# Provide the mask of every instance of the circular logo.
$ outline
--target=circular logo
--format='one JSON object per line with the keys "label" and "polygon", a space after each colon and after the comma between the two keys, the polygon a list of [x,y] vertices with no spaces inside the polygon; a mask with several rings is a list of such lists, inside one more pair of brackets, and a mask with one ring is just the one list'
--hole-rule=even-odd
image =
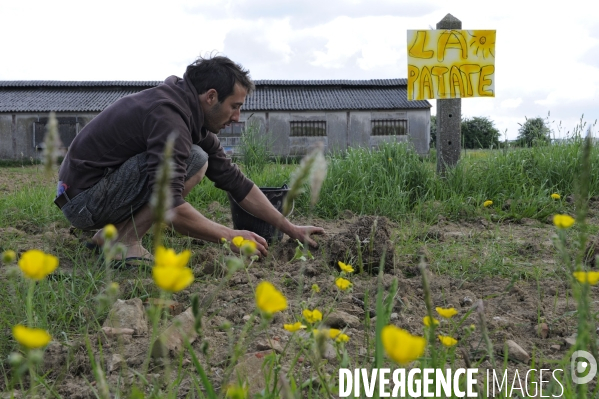
{"label": "circular logo", "polygon": [[[580,350],[574,352],[571,357],[571,371],[572,381],[576,384],[585,384],[589,382],[594,378],[597,373],[597,363],[595,359],[589,352]],[[588,373],[584,376],[579,376],[587,371],[588,369]],[[586,360],[578,360],[583,357]]]}

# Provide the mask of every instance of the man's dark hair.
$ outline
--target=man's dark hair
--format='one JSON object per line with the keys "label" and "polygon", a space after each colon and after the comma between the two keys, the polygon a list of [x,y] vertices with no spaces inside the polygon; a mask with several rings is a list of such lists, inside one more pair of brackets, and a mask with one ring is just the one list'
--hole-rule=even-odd
{"label": "man's dark hair", "polygon": [[200,57],[186,68],[186,73],[187,77],[191,82],[199,95],[204,93],[211,89],[215,89],[218,94],[218,98],[221,103],[229,96],[233,93],[235,83],[238,83],[246,89],[248,94],[254,89],[254,85],[249,75],[249,71],[244,69],[241,65],[235,63],[228,58],[223,56],[216,56],[209,58],[204,58]]}

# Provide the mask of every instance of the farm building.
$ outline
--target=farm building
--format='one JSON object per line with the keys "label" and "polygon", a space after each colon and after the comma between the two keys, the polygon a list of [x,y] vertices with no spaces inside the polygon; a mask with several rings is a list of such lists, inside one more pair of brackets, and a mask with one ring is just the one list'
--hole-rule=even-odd
{"label": "farm building", "polygon": [[[407,79],[378,80],[255,80],[256,90],[246,98],[239,123],[235,123],[220,132],[221,143],[228,154],[238,153],[242,128],[254,120],[267,135],[274,155],[287,156],[303,155],[314,142],[322,141],[328,150],[343,150],[352,146],[375,147],[385,141],[411,141],[419,154],[427,154],[429,150],[430,122],[430,103],[426,101],[407,101]],[[157,81],[0,81],[0,159],[38,159],[42,151],[48,112],[55,111],[59,124],[59,132],[65,150],[78,132],[103,109],[121,97],[153,87],[161,83]]]}

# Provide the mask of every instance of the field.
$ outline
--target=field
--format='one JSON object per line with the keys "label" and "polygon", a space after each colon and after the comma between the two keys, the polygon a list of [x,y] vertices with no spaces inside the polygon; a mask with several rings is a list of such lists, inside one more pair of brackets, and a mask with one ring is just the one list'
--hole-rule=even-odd
{"label": "field", "polygon": [[[308,192],[297,198],[291,221],[323,227],[327,234],[316,237],[320,247],[308,249],[287,238],[270,246],[268,257],[256,260],[233,254],[227,246],[182,237],[163,226],[164,245],[177,251],[192,250],[188,264],[196,278],[189,287],[169,295],[159,290],[149,269],[118,271],[106,266],[105,257],[83,246],[93,233],[72,229],[52,201],[57,178],[44,174],[42,164],[0,168],[0,252],[12,250],[20,257],[29,249],[39,249],[60,259],[56,271],[33,285],[24,278],[13,260],[0,268],[0,319],[1,397],[142,398],[264,397],[269,398],[339,397],[339,369],[374,368],[478,368],[477,397],[540,397],[539,380],[544,379],[542,396],[596,397],[596,383],[573,385],[569,358],[576,349],[597,354],[595,323],[599,293],[594,285],[579,283],[571,273],[576,270],[596,271],[595,252],[599,244],[599,182],[597,174],[599,152],[578,139],[568,144],[522,149],[470,152],[444,177],[435,176],[435,158],[421,159],[403,145],[387,145],[378,151],[356,150],[328,157],[328,173],[316,205],[310,206]],[[165,356],[151,357],[150,348],[156,337],[194,303],[195,312],[186,323],[189,331],[200,321],[199,335]],[[204,180],[187,199],[211,220],[233,227],[226,196]],[[380,337],[385,325],[394,325],[426,340],[426,351],[410,359],[407,353],[392,354]],[[297,164],[242,165],[259,186],[276,187],[288,182]],[[53,340],[42,352],[24,349],[13,338],[12,327],[28,323],[48,331]],[[256,309],[256,286],[267,280],[287,298],[287,308],[268,317]],[[508,385],[488,393],[487,370],[508,374]],[[554,214],[574,216],[574,226],[562,229],[554,224]],[[129,312],[116,323],[108,316],[115,303]],[[327,328],[339,329],[349,340],[327,338]],[[457,315],[444,319],[436,308],[455,308]],[[323,319],[311,322],[305,310],[321,310]],[[292,333],[283,327],[298,321],[308,327]],[[335,285],[339,276],[352,281],[346,291]],[[426,327],[422,319],[429,314],[440,322]],[[134,331],[114,334],[107,326],[130,328]],[[353,266],[354,273],[341,272],[338,261]],[[455,338],[457,343],[439,340],[438,335]],[[152,249],[152,237],[145,237],[147,247]]]}

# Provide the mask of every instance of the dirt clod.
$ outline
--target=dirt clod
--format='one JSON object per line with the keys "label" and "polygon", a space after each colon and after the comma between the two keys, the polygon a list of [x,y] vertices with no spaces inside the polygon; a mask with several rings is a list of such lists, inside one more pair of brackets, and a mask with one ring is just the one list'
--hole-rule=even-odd
{"label": "dirt clod", "polygon": [[393,259],[394,253],[391,238],[391,228],[389,220],[384,217],[365,216],[358,218],[357,221],[348,226],[346,230],[341,233],[331,238],[327,244],[328,252],[328,258],[333,266],[339,261],[356,265],[360,255],[361,257],[364,270],[372,274],[377,274],[384,255],[384,271],[393,270]]}

